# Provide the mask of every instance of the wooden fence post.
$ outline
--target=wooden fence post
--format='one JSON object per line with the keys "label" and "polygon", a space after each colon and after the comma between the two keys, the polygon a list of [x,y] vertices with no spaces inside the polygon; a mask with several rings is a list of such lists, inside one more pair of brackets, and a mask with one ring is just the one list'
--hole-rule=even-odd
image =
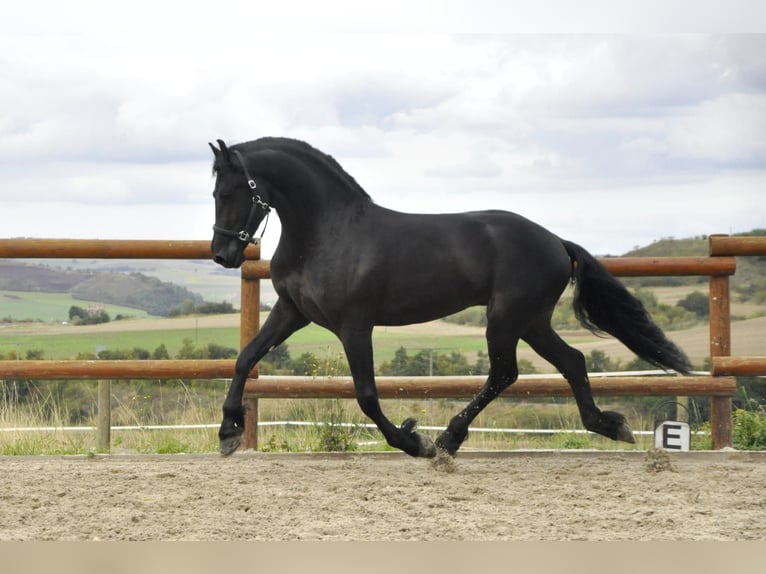
{"label": "wooden fence post", "polygon": [[101,453],[109,453],[111,440],[111,380],[98,380],[98,403],[97,426],[97,451]]}
{"label": "wooden fence post", "polygon": [[[714,357],[731,355],[730,320],[729,276],[711,276],[709,284],[710,332],[710,348],[711,364]],[[711,397],[711,423],[712,449],[716,450],[732,446],[732,397]]]}
{"label": "wooden fence post", "polygon": [[[258,332],[260,324],[260,279],[257,270],[259,266],[257,261],[247,261],[242,265],[241,282],[240,340],[240,348],[244,347]],[[245,409],[245,428],[242,440],[242,449],[258,449],[258,398],[245,396],[243,398],[243,405]],[[257,370],[250,375],[257,378]]]}

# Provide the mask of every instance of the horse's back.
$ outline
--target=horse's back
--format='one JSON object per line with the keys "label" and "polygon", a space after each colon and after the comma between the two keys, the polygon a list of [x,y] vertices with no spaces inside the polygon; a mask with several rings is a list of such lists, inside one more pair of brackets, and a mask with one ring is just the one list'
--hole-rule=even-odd
{"label": "horse's back", "polygon": [[[498,298],[515,298],[516,294],[533,293],[535,297],[555,303],[571,275],[571,263],[560,239],[540,225],[512,212],[494,210],[449,214],[403,214],[387,211],[375,227],[382,248],[378,253],[380,263],[374,284],[378,286],[380,295],[379,323],[398,324],[423,321],[443,316],[473,305],[485,305]],[[375,239],[368,236],[361,243]]]}
{"label": "horse's back", "polygon": [[529,271],[550,267],[554,271],[564,269],[568,275],[570,267],[569,258],[560,238],[542,226],[516,213],[499,210],[487,210],[450,214],[400,214],[400,221],[393,225],[394,232],[390,234],[396,244],[396,249],[406,257],[421,261],[432,260],[445,262],[448,268],[452,267],[449,262],[457,261],[475,268],[479,274],[497,272],[498,268],[524,268]]}
{"label": "horse's back", "polygon": [[468,213],[468,217],[475,218],[483,223],[494,244],[494,249],[492,265],[493,271],[493,292],[514,290],[545,295],[558,297],[571,276],[571,261],[560,238],[541,225],[515,213],[497,210]]}

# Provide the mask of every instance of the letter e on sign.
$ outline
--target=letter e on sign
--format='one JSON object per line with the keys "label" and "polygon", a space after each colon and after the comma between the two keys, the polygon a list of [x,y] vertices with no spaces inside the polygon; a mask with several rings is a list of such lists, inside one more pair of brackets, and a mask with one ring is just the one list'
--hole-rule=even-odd
{"label": "letter e on sign", "polygon": [[688,424],[683,422],[669,421],[665,421],[658,426],[655,430],[655,448],[668,450],[683,451],[690,451],[690,428]]}

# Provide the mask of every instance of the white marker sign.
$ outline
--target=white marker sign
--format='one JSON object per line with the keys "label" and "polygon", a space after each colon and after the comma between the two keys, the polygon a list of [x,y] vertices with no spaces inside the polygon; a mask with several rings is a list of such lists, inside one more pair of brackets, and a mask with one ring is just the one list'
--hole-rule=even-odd
{"label": "white marker sign", "polygon": [[655,430],[655,448],[660,449],[682,451],[690,451],[690,427],[686,422],[666,421],[658,426]]}

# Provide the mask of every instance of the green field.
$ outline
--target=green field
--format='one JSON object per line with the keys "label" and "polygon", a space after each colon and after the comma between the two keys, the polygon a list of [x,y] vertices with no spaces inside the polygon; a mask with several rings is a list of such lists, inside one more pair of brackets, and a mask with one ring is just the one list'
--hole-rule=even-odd
{"label": "green field", "polygon": [[[11,328],[0,329],[0,355],[7,357],[14,354],[18,348],[23,358],[27,350],[42,349],[46,359],[73,359],[82,353],[94,353],[96,346],[103,346],[111,350],[130,350],[136,347],[152,351],[164,343],[171,357],[176,355],[181,348],[185,339],[191,340],[195,347],[205,347],[211,343],[235,349],[239,349],[239,329],[235,327],[212,328],[150,329],[147,323],[147,330],[137,331],[110,331],[90,332],[78,331],[78,326],[70,326],[62,334],[15,334]],[[390,360],[399,347],[405,347],[412,353],[422,349],[433,349],[441,353],[457,352],[472,356],[475,352],[486,350],[486,344],[483,335],[453,335],[431,336],[420,333],[403,333],[377,329],[374,334],[376,363]],[[288,339],[287,344],[293,359],[306,352],[314,353],[319,358],[334,357],[342,353],[342,348],[335,335],[320,327],[311,324]]]}
{"label": "green field", "polygon": [[74,359],[80,354],[93,354],[98,345],[110,350],[130,350],[137,348],[153,351],[163,343],[172,357],[180,350],[185,338],[190,339],[196,346],[203,347],[212,342],[237,349],[238,329],[190,329],[168,330],[83,332],[76,326],[71,326],[66,334],[15,334],[6,330],[0,332],[0,354],[7,357],[9,352],[18,348],[23,356],[27,350],[44,350],[44,359]]}
{"label": "green field", "polygon": [[[69,320],[69,310],[72,305],[87,308],[91,302],[74,299],[69,293],[51,293],[7,291],[0,290],[0,319],[4,320],[11,319],[15,321],[38,321],[46,323],[58,323]],[[147,312],[140,310],[122,306],[106,304],[98,304],[113,318],[119,315],[134,317],[148,317]]]}
{"label": "green field", "polygon": [[[0,355],[7,357],[19,351],[22,357],[27,350],[38,349],[43,350],[45,359],[72,359],[81,354],[94,353],[96,346],[103,346],[111,350],[130,350],[137,347],[151,352],[163,343],[170,355],[175,357],[186,339],[191,340],[195,347],[206,347],[209,343],[239,349],[239,327],[200,328],[188,327],[191,321],[148,318],[145,312],[106,304],[105,309],[112,318],[119,314],[147,319],[137,330],[121,330],[118,321],[86,328],[60,324],[67,321],[69,308],[73,305],[87,307],[87,302],[74,300],[69,294],[0,291],[0,318],[7,317],[17,321],[35,321],[40,323],[30,324],[0,324]],[[475,335],[435,335],[407,332],[399,329],[377,328],[374,332],[376,363],[390,360],[398,348],[404,346],[413,353],[425,348],[437,350],[441,353],[459,352],[468,355],[485,350],[486,344],[482,332]],[[287,344],[293,358],[308,351],[321,358],[342,354],[342,348],[335,335],[320,327],[311,324],[288,339]]]}
{"label": "green field", "polygon": [[[211,343],[234,349],[239,349],[239,330],[237,318],[231,316],[216,323],[216,317],[199,317],[199,325],[209,325],[197,328],[195,318],[163,319],[147,317],[145,313],[132,309],[107,305],[106,310],[113,317],[120,313],[143,319],[127,322],[117,321],[95,326],[62,325],[68,318],[69,306],[76,305],[86,307],[88,302],[74,300],[67,294],[0,292],[0,320],[7,316],[16,321],[32,320],[37,322],[0,322],[0,356],[15,358],[17,351],[22,358],[31,350],[42,350],[45,359],[73,359],[82,354],[93,354],[98,345],[113,351],[139,348],[152,352],[160,345],[165,345],[171,357],[175,357],[187,339],[196,347],[204,348]],[[375,365],[392,359],[398,348],[405,347],[411,355],[425,349],[431,349],[440,354],[461,353],[472,363],[478,351],[487,351],[482,329],[456,329],[437,324],[434,329],[378,328],[374,331]],[[763,306],[732,302],[732,314],[751,319],[732,323],[732,331],[737,353],[744,355],[762,355],[760,332],[763,328]],[[304,353],[311,353],[321,359],[342,355],[342,347],[334,335],[316,325],[310,325],[289,338],[287,342],[291,356],[295,359]],[[684,331],[673,331],[670,336],[689,353],[695,363],[701,364],[708,353],[707,326],[701,322],[697,327]],[[591,335],[584,331],[565,333],[567,342],[576,345],[584,344],[605,350],[610,356],[628,362],[633,359],[623,346]],[[670,302],[688,293],[689,287],[658,288],[658,297]],[[521,343],[519,356],[541,360]],[[549,368],[546,363],[538,363],[538,368]],[[210,324],[232,325],[214,327]]]}

